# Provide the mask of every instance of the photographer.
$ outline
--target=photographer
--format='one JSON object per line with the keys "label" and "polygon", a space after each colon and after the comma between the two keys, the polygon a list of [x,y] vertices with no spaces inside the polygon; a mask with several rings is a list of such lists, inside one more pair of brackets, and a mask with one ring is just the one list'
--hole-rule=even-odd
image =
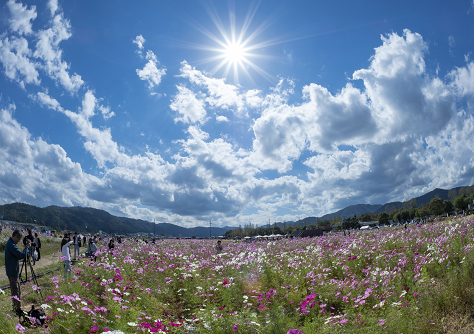
{"label": "photographer", "polygon": [[25,249],[21,252],[16,245],[20,241],[22,237],[22,233],[18,230],[14,230],[11,238],[7,241],[5,249],[5,263],[6,273],[10,283],[11,295],[17,298],[12,298],[13,308],[16,315],[21,315],[21,303],[20,299],[21,293],[20,289],[19,272],[20,267],[19,264],[19,259],[25,259],[27,256],[29,247],[31,247],[31,243],[28,239],[25,245]]}
{"label": "photographer", "polygon": [[32,260],[32,264],[35,265],[36,258],[35,260],[34,254],[35,248],[36,246],[34,242],[34,237],[31,230],[29,228],[28,231],[28,235],[24,237],[23,241],[23,245],[26,246],[28,240],[30,242],[29,251],[29,255],[30,255]]}

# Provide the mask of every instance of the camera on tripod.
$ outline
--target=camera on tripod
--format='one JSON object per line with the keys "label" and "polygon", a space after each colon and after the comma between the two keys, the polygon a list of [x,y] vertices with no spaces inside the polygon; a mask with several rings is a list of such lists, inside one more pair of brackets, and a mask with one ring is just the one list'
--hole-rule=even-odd
{"label": "camera on tripod", "polygon": [[23,239],[23,245],[26,246],[28,242],[32,242],[31,243],[30,247],[36,247],[36,246],[35,242],[30,240],[28,237],[29,236],[25,236]]}

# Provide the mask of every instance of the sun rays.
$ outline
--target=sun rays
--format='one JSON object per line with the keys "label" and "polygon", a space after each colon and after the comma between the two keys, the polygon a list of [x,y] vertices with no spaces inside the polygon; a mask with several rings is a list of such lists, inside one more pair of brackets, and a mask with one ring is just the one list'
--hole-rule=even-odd
{"label": "sun rays", "polygon": [[255,42],[258,38],[268,27],[273,21],[269,19],[262,21],[259,26],[250,33],[250,27],[258,8],[259,2],[253,2],[250,6],[243,22],[237,31],[236,23],[235,8],[232,6],[229,7],[229,25],[224,25],[215,7],[209,4],[205,6],[207,11],[219,34],[215,34],[205,28],[200,24],[193,20],[191,24],[211,40],[216,45],[212,46],[194,44],[192,47],[214,53],[214,55],[202,59],[197,63],[217,63],[209,72],[212,76],[217,75],[226,78],[232,76],[235,84],[239,84],[239,76],[243,74],[252,84],[255,84],[251,72],[255,72],[262,76],[273,83],[276,79],[255,63],[254,59],[273,59],[274,57],[254,52],[269,46],[280,43],[273,40],[261,41]]}

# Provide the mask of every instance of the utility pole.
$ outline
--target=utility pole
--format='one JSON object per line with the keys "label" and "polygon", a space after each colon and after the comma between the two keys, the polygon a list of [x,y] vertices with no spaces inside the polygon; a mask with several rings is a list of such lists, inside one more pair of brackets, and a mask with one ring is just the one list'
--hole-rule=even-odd
{"label": "utility pole", "polygon": [[212,237],[211,230],[211,226],[212,224],[210,219],[209,223],[210,227],[210,239]]}
{"label": "utility pole", "polygon": [[156,224],[155,223],[155,218],[154,221],[154,240],[155,238],[155,228]]}

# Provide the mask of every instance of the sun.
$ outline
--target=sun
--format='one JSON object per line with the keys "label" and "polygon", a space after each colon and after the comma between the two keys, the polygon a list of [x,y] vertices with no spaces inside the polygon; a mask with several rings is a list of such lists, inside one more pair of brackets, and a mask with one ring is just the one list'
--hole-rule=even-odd
{"label": "sun", "polygon": [[225,49],[223,51],[226,57],[227,62],[232,63],[238,63],[242,62],[245,58],[245,51],[242,45],[236,43],[232,43],[232,44],[227,45]]}
{"label": "sun", "polygon": [[197,63],[218,63],[208,72],[212,75],[221,75],[226,78],[232,76],[235,84],[239,84],[239,78],[243,74],[251,83],[255,84],[250,72],[256,72],[268,80],[273,83],[277,80],[271,75],[254,63],[255,59],[273,59],[273,57],[257,53],[256,52],[269,46],[282,43],[276,39],[270,40],[261,40],[261,33],[268,28],[270,24],[270,19],[262,22],[252,30],[252,19],[254,19],[258,6],[254,5],[249,8],[248,12],[241,25],[237,27],[236,20],[235,9],[230,8],[229,15],[229,26],[223,24],[221,19],[215,8],[211,6],[206,6],[206,9],[219,34],[213,33],[195,21],[189,23],[213,41],[214,46],[206,45],[190,44],[196,48],[209,51],[213,54],[212,56],[202,59]]}

